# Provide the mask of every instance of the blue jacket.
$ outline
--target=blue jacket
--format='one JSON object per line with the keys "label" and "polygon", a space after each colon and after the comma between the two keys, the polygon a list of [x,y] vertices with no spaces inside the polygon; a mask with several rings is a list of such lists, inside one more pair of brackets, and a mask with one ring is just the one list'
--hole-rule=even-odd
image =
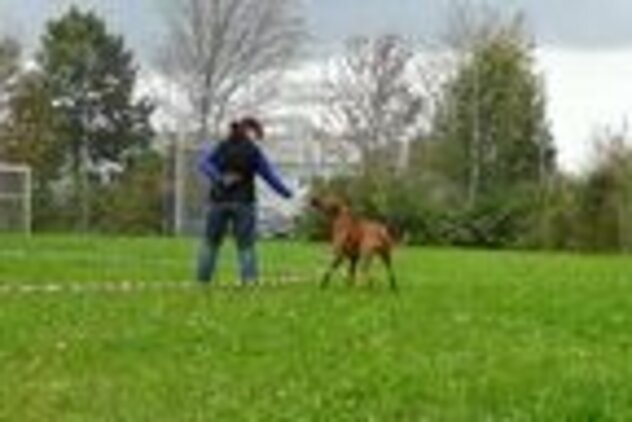
{"label": "blue jacket", "polygon": [[256,201],[255,178],[258,174],[278,195],[287,198],[292,198],[292,193],[282,180],[274,167],[269,161],[263,152],[254,142],[247,140],[227,140],[219,143],[216,147],[202,154],[199,164],[199,169],[212,183],[210,198],[214,202],[245,203],[252,203]]}

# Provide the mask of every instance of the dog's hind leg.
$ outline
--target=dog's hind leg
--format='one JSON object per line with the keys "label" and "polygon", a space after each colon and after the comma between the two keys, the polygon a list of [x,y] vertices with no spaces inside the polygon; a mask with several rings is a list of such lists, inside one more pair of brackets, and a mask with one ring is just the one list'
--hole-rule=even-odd
{"label": "dog's hind leg", "polygon": [[350,286],[355,284],[356,280],[357,270],[359,258],[360,257],[354,256],[349,258],[349,264],[348,283]]}
{"label": "dog's hind leg", "polygon": [[392,261],[392,257],[390,252],[385,251],[380,254],[388,275],[389,279],[390,287],[393,291],[397,291],[398,289],[397,283],[393,268]]}
{"label": "dog's hind leg", "polygon": [[336,255],[330,266],[324,276],[321,282],[321,288],[327,288],[330,282],[331,278],[333,274],[340,266],[344,261],[344,255]]}

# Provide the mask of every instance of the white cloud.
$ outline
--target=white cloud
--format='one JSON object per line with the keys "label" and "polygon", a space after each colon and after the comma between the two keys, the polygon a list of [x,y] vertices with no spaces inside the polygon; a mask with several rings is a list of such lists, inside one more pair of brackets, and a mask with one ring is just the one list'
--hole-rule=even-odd
{"label": "white cloud", "polygon": [[[618,130],[632,120],[632,49],[606,50],[562,49],[547,47],[536,52],[537,71],[542,73],[545,80],[548,100],[548,113],[559,154],[558,159],[563,170],[575,173],[587,168],[594,161],[594,136],[606,127]],[[326,63],[310,62],[304,66],[294,69],[288,79],[293,83],[302,83],[304,87],[318,83],[325,74]]]}
{"label": "white cloud", "polygon": [[[563,169],[570,172],[578,172],[590,165],[594,157],[593,140],[595,133],[608,126],[618,130],[628,121],[632,122],[632,49],[598,51],[545,48],[536,52],[537,67],[545,79],[548,98],[548,110],[559,155],[559,162]],[[278,97],[276,106],[269,109],[271,115],[310,116],[313,120],[320,107],[291,99],[301,93],[319,93],[318,84],[325,74],[326,62],[311,61],[292,69],[285,78],[293,95]],[[167,94],[173,100],[174,91],[165,80],[154,74],[144,81],[142,91],[163,97]],[[162,109],[157,120],[164,124],[168,122],[169,111]],[[181,108],[187,102],[180,96],[176,96]],[[182,114],[174,119],[182,123]],[[182,108],[180,112],[186,113]]]}
{"label": "white cloud", "polygon": [[552,120],[553,131],[560,154],[560,163],[565,170],[576,172],[589,166],[593,158],[593,148],[592,139],[596,131],[608,126],[617,129],[632,117],[632,84],[630,80],[632,73],[632,49],[596,51],[584,50],[567,50],[545,49],[537,52],[538,65],[546,79],[549,101],[549,114]]}

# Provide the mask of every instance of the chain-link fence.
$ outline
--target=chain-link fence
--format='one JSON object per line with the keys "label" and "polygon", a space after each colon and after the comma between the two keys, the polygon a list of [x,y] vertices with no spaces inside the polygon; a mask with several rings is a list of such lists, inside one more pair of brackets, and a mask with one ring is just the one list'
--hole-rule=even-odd
{"label": "chain-link fence", "polygon": [[[200,174],[198,165],[203,153],[211,146],[179,141],[183,137],[173,137],[154,152],[147,154],[128,167],[110,165],[90,174],[88,196],[81,199],[75,192],[76,183],[70,174],[57,180],[45,181],[37,179],[37,169],[33,169],[34,187],[29,169],[13,166],[0,173],[0,284],[14,277],[34,283],[59,280],[66,282],[159,281],[189,280],[194,278],[197,256],[202,239],[209,200],[210,183]],[[258,185],[258,228],[261,277],[266,280],[293,279],[315,274],[327,256],[321,246],[296,241],[297,223],[304,211],[305,199],[314,178],[333,174],[337,167],[299,155],[291,160],[264,145],[282,178],[295,194],[292,200],[279,199],[265,184]],[[227,238],[220,259],[220,279],[234,280],[238,273],[235,243]],[[33,225],[33,236],[23,236]],[[87,219],[81,214],[87,210]]]}

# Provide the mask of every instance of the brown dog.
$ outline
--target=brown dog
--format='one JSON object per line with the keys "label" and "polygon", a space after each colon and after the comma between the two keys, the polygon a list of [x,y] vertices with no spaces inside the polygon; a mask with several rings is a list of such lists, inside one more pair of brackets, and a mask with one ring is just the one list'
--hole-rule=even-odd
{"label": "brown dog", "polygon": [[324,214],[332,223],[332,236],[331,240],[334,254],[334,260],[325,274],[321,284],[323,288],[328,286],[332,275],[345,261],[349,261],[349,282],[354,284],[358,265],[361,264],[364,275],[368,278],[368,272],[372,259],[376,256],[380,257],[388,273],[391,290],[397,290],[397,284],[392,265],[392,252],[395,242],[386,225],[378,222],[356,217],[352,212],[349,206],[342,200],[333,196],[312,198],[311,203],[312,207]]}

